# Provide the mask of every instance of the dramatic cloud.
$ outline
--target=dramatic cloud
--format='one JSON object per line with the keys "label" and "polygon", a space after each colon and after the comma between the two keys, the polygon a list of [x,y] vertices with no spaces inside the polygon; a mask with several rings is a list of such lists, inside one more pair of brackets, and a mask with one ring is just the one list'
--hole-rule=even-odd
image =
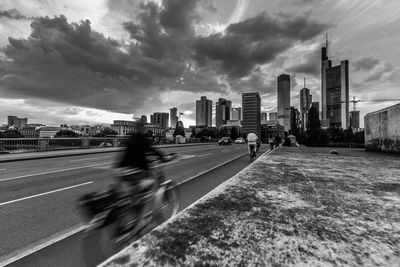
{"label": "dramatic cloud", "polygon": [[280,14],[275,17],[271,17],[266,13],[262,13],[257,16],[238,23],[232,24],[227,28],[225,33],[212,34],[210,36],[198,38],[195,44],[196,59],[200,66],[208,64],[210,60],[219,63],[218,68],[219,73],[225,73],[234,78],[239,78],[247,76],[257,65],[264,64],[272,61],[278,55],[291,47],[298,42],[304,42],[310,40],[327,29],[329,25],[320,23],[309,19],[306,17],[294,17],[284,14]]}
{"label": "dramatic cloud", "polygon": [[378,81],[382,81],[382,80],[386,75],[390,75],[391,71],[394,70],[394,66],[388,63],[386,63],[376,69],[371,75],[364,80],[364,83],[368,83]]}
{"label": "dramatic cloud", "polygon": [[299,64],[288,68],[288,71],[291,72],[301,73],[311,75],[315,77],[319,77],[320,73],[320,64],[321,56],[320,47],[318,47],[312,51],[305,56],[305,58],[302,63]]}
{"label": "dramatic cloud", "polygon": [[352,65],[355,71],[369,71],[375,68],[380,62],[379,60],[373,57],[363,57],[353,62]]}
{"label": "dramatic cloud", "polygon": [[24,19],[28,19],[28,17],[22,15],[18,10],[14,9],[9,9],[11,10],[1,11],[0,9],[0,18],[6,18],[18,20]]}

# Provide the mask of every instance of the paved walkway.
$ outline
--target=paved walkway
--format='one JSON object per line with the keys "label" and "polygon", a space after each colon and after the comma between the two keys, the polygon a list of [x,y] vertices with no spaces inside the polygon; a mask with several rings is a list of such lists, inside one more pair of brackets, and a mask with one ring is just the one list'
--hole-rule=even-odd
{"label": "paved walkway", "polygon": [[[51,151],[36,152],[16,153],[4,154],[0,154],[0,163],[5,162],[24,160],[35,159],[47,158],[67,156],[82,155],[88,154],[105,153],[120,151],[124,150],[124,147],[107,147],[105,148],[100,148],[78,149],[57,150]],[[195,143],[191,144],[170,144],[166,145],[158,146],[157,147],[162,149],[163,148],[183,146],[189,146],[210,145],[214,145],[217,143]]]}

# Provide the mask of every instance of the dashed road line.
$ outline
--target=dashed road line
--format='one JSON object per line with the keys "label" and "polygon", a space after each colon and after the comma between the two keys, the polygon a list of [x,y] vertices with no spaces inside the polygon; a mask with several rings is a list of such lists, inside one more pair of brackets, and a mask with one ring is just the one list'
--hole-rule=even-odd
{"label": "dashed road line", "polygon": [[30,196],[22,198],[9,201],[1,203],[0,202],[0,206],[1,206],[17,202],[33,198],[37,197],[54,193],[58,192],[63,191],[74,188],[86,185],[93,183],[93,181],[89,181],[84,183],[59,189],[46,192]]}

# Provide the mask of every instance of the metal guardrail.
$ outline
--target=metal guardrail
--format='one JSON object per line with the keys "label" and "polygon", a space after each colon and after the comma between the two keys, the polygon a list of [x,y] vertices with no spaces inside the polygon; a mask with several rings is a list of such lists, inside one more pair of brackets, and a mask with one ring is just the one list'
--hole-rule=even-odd
{"label": "metal guardrail", "polygon": [[[56,150],[96,148],[103,147],[118,147],[125,146],[128,139],[128,135],[123,137],[95,137],[61,138],[0,138],[0,153],[19,153],[28,152],[47,151]],[[204,143],[203,139],[197,138],[186,138],[185,143]],[[175,144],[176,140],[163,140],[162,144]],[[207,142],[215,142],[219,140],[207,140]]]}

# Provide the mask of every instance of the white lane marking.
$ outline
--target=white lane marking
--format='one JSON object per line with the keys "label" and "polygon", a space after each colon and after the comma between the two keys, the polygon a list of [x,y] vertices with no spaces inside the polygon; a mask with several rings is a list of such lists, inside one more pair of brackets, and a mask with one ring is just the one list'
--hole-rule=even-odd
{"label": "white lane marking", "polygon": [[109,164],[112,162],[103,162],[105,163],[101,163],[95,164],[82,166],[70,168],[63,169],[51,171],[39,173],[25,175],[14,177],[2,179],[0,179],[0,182],[23,178],[35,176],[48,174],[62,172],[67,171],[80,169],[93,167],[96,166]]}
{"label": "white lane marking", "polygon": [[196,156],[198,157],[202,157],[214,154],[212,153],[208,153],[206,154]]}
{"label": "white lane marking", "polygon": [[22,198],[9,201],[1,203],[0,202],[0,206],[1,206],[17,202],[33,198],[41,196],[58,192],[74,188],[81,186],[87,185],[93,183],[93,181],[89,181],[84,183],[59,189],[46,192],[30,196]]}
{"label": "white lane marking", "polygon": [[90,158],[86,158],[73,160],[70,160],[70,162],[77,162],[89,160],[99,159],[110,158],[108,157],[94,157]]}
{"label": "white lane marking", "polygon": [[0,171],[4,171],[8,169],[0,169]]}
{"label": "white lane marking", "polygon": [[220,152],[226,152],[230,150],[231,149],[225,149]]}
{"label": "white lane marking", "polygon": [[0,267],[2,267],[17,261],[44,248],[49,246],[66,238],[86,229],[87,225],[78,224],[68,229],[54,234],[37,242],[35,242],[21,249],[16,250],[12,252],[7,255],[0,257]]}

